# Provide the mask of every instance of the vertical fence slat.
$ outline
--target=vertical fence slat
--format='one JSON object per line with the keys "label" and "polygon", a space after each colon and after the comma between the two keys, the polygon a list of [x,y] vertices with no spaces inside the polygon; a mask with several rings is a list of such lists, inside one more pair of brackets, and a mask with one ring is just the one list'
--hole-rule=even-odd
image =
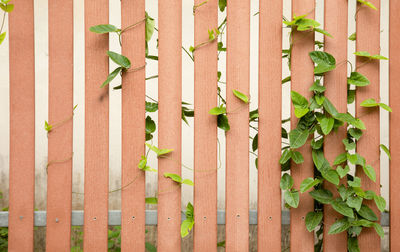
{"label": "vertical fence slat", "polygon": [[[400,157],[396,154],[400,153],[400,132],[398,129],[398,125],[400,125],[400,103],[398,99],[400,96],[400,88],[398,84],[400,79],[400,57],[398,56],[400,49],[400,17],[397,12],[400,8],[400,1],[390,1],[390,5],[389,9],[390,13],[389,44],[390,59],[389,64],[389,97],[390,105],[393,111],[390,114],[390,149],[392,154],[390,162],[390,180],[389,184],[390,186],[390,213],[400,213],[400,199],[397,193],[400,191],[400,185],[397,180],[400,176]],[[398,238],[400,235],[400,214],[390,214],[390,251],[400,251],[400,242]]]}
{"label": "vertical fence slat", "polygon": [[[194,232],[194,251],[217,251],[217,124],[215,116],[208,114],[209,109],[217,105],[217,73],[218,69],[217,52],[217,41],[198,48],[195,52],[195,73],[194,108],[195,112],[194,125],[194,183],[195,181],[194,194],[195,223]],[[218,0],[210,0],[205,4],[197,8],[194,15],[195,23],[194,33],[195,45],[198,45],[208,40],[208,30],[214,29],[218,27]],[[204,0],[194,0],[195,6],[201,4]]]}
{"label": "vertical fence slat", "polygon": [[[122,38],[122,54],[130,59],[132,64],[131,71],[124,73],[122,80],[122,179],[121,226],[121,247],[123,251],[145,251],[145,173],[136,167],[145,151],[144,143],[145,141],[145,68],[143,67],[145,64],[145,21],[123,33]],[[133,1],[121,1],[122,17],[122,29],[130,25],[138,23],[145,18],[145,0],[137,0]]]}
{"label": "vertical fence slat", "polygon": [[49,123],[55,127],[48,134],[48,159],[47,208],[46,251],[69,251],[71,240],[71,232],[72,188],[72,161],[73,101],[73,1],[56,0],[49,2]]}
{"label": "vertical fence slat", "polygon": [[9,68],[10,72],[10,161],[9,184],[9,236],[8,247],[9,251],[33,251],[34,199],[35,157],[35,84],[34,47],[34,15],[33,0],[24,0],[18,1],[14,11],[9,14],[9,58],[10,64]]}
{"label": "vertical fence slat", "polygon": [[282,105],[282,86],[281,82],[282,74],[282,21],[283,1],[260,0],[259,27],[259,108],[258,163],[258,251],[281,251],[281,204],[276,204],[281,201],[281,191],[279,186],[281,175],[281,167],[279,163],[281,152],[281,125],[275,122],[281,121]]}
{"label": "vertical fence slat", "polygon": [[[308,99],[312,96],[308,89],[313,82],[314,70],[314,65],[309,56],[309,52],[314,51],[314,32],[300,32],[294,31],[292,39],[293,43],[291,63],[291,90],[296,91]],[[290,247],[298,251],[314,251],[314,233],[306,231],[305,222],[305,218],[307,213],[314,210],[314,203],[312,198],[306,193],[300,195],[300,203],[298,209],[291,209],[290,214]],[[304,157],[304,162],[300,165],[296,165],[293,161],[291,172],[294,182],[294,188],[299,188],[301,181],[308,177],[313,177],[314,166],[309,145],[309,140],[304,146],[298,149]],[[314,18],[315,14],[315,0],[310,0],[300,1],[292,0],[292,14],[298,16],[308,14],[307,18]],[[294,109],[291,105],[291,128],[295,129],[298,120],[294,115]]]}
{"label": "vertical fence slat", "polygon": [[107,77],[109,71],[108,66],[109,61],[106,53],[108,49],[108,34],[96,34],[88,30],[91,26],[108,23],[108,0],[85,0],[85,182],[84,186],[85,190],[84,209],[84,251],[107,251],[108,229],[108,183],[109,173],[108,169],[109,165],[109,95],[108,88],[99,88]]}
{"label": "vertical fence slat", "polygon": [[182,54],[181,50],[182,40],[182,4],[181,0],[174,0],[172,1],[159,1],[159,82],[158,86],[159,106],[159,112],[158,116],[159,122],[159,134],[158,147],[171,149],[175,150],[164,158],[159,158],[158,187],[158,250],[163,251],[180,251],[181,245],[180,229],[181,217],[181,190],[180,185],[162,175],[167,172],[181,175],[181,133],[182,67]]}
{"label": "vertical fence slat", "polygon": [[[347,32],[348,24],[347,20],[348,8],[348,0],[339,0],[333,1],[325,0],[325,9],[324,13],[325,17],[325,28],[333,37],[325,36],[325,51],[331,54],[336,58],[337,66],[335,70],[326,74],[324,78],[324,84],[327,88],[325,95],[335,106],[339,113],[347,113],[347,43],[348,39]],[[329,236],[328,232],[330,227],[341,215],[336,212],[330,205],[324,205],[324,251],[346,251],[347,247],[347,232]],[[346,138],[347,130],[343,127],[336,132],[333,132],[325,137],[324,146],[324,152],[327,159],[332,165],[336,156],[344,152],[344,147],[342,140]],[[332,192],[336,191],[336,187],[330,183],[325,183],[324,187]],[[344,179],[341,183],[345,183]],[[339,195],[335,193],[335,197]]]}
{"label": "vertical fence slat", "polygon": [[[362,137],[357,143],[356,151],[362,156],[366,158],[366,162],[372,166],[376,172],[376,182],[371,181],[365,174],[361,167],[357,167],[356,175],[361,178],[362,186],[364,190],[373,190],[376,194],[380,195],[380,152],[379,148],[380,140],[380,125],[379,107],[371,108],[360,107],[360,103],[366,99],[373,98],[378,101],[380,100],[379,89],[379,61],[375,60],[371,62],[365,63],[365,59],[358,57],[356,63],[358,72],[364,75],[369,79],[371,84],[365,87],[357,88],[356,95],[356,116],[362,120],[365,124],[366,128]],[[357,13],[356,28],[357,33],[356,48],[357,51],[366,51],[372,54],[380,54],[380,0],[371,0],[370,2],[378,8],[378,10],[374,10],[366,6],[360,6]],[[380,239],[374,229],[366,229],[359,235],[359,245],[361,251],[380,251],[381,247]],[[367,204],[376,214],[379,218],[380,214],[373,201]]]}
{"label": "vertical fence slat", "polygon": [[226,92],[228,120],[230,125],[230,129],[226,134],[226,251],[248,251],[249,247],[249,158],[248,154],[249,150],[249,126],[248,122],[249,114],[249,107],[232,94],[235,89],[249,96],[250,60],[250,0],[243,0],[241,1],[228,1],[227,14],[227,86]]}

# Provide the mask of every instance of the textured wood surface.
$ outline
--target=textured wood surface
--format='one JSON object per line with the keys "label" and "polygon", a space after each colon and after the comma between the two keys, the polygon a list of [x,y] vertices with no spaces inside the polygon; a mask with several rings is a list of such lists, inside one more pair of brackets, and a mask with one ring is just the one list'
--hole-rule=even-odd
{"label": "textured wood surface", "polygon": [[[370,85],[365,87],[357,88],[356,95],[356,116],[362,120],[365,124],[366,128],[363,135],[357,144],[356,152],[366,158],[366,162],[374,168],[376,173],[376,182],[371,181],[364,173],[362,167],[357,167],[356,175],[361,178],[362,188],[365,190],[374,190],[379,196],[380,192],[380,130],[379,126],[380,124],[379,107],[369,108],[360,107],[360,103],[366,99],[373,98],[378,101],[380,100],[379,67],[379,61],[375,60],[364,64],[366,60],[357,56],[357,71],[367,77],[370,81]],[[377,11],[365,6],[360,6],[357,15],[357,32],[356,51],[366,51],[372,54],[380,54],[380,0],[369,1],[379,9]],[[380,251],[380,237],[376,234],[375,229],[364,229],[359,238],[360,251]],[[378,217],[380,213],[372,200],[367,205],[372,208]]]}
{"label": "textured wood surface", "polygon": [[181,126],[182,76],[182,54],[181,50],[182,40],[182,0],[158,1],[159,19],[159,73],[158,94],[159,98],[158,129],[158,147],[165,149],[173,149],[173,152],[168,154],[163,158],[159,158],[158,165],[159,169],[158,174],[158,250],[169,252],[180,251],[181,247],[180,225],[181,223],[181,190],[180,185],[168,178],[165,178],[163,174],[167,172],[181,175]]}
{"label": "textured wood surface", "polygon": [[[71,237],[72,184],[72,167],[73,111],[73,0],[57,0],[49,2],[49,124],[54,125],[52,131],[48,133],[48,169],[47,176],[48,180],[47,185],[47,218],[46,251],[70,251]],[[83,109],[82,106],[77,109]]]}
{"label": "textured wood surface", "polygon": [[15,8],[9,15],[9,30],[7,36],[9,36],[9,60],[10,82],[10,160],[9,183],[9,220],[8,251],[33,251],[34,200],[35,162],[35,87],[34,32],[34,15],[33,0],[20,0]]}
{"label": "textured wood surface", "polygon": [[[122,79],[122,188],[122,198],[121,207],[122,211],[121,222],[121,247],[123,251],[145,251],[145,172],[139,170],[137,166],[145,150],[145,68],[141,68],[145,65],[145,22],[141,22],[140,24],[124,32],[122,36],[122,54],[130,59],[132,65],[130,71],[124,73]],[[145,18],[145,0],[121,1],[122,17],[122,29],[130,25],[138,23]]]}
{"label": "textured wood surface", "polygon": [[[390,213],[400,213],[400,199],[397,193],[400,191],[400,186],[397,179],[400,177],[400,156],[397,154],[400,153],[400,131],[397,129],[400,124],[400,103],[398,99],[400,96],[400,88],[398,84],[400,77],[400,59],[397,54],[400,50],[400,17],[397,10],[400,10],[400,1],[390,1],[390,9],[389,48],[390,53],[389,60],[390,58],[389,65],[389,97],[390,105],[393,111],[390,115],[390,149],[392,154],[390,164],[390,194]],[[396,239],[400,236],[400,215],[396,214],[390,214],[390,251],[400,251],[400,241]]]}
{"label": "textured wood surface", "polygon": [[[325,0],[325,18],[324,20],[325,28],[333,37],[325,36],[325,51],[331,54],[335,57],[337,66],[335,70],[327,73],[324,78],[324,85],[326,88],[325,96],[331,101],[340,113],[347,113],[347,46],[348,38],[347,34],[348,20],[348,0],[339,0],[333,1]],[[347,236],[346,232],[334,235],[329,235],[328,232],[330,227],[341,215],[336,212],[330,205],[324,205],[324,240],[323,245],[326,252],[346,251],[347,247]],[[347,131],[345,127],[341,127],[337,132],[333,131],[325,137],[324,146],[324,155],[332,165],[337,155],[345,152],[342,140],[346,138]],[[323,185],[324,187],[334,193],[335,197],[338,196],[336,186],[328,182]],[[346,179],[340,182],[346,185]]]}
{"label": "textured wood surface", "polygon": [[[195,112],[194,125],[194,169],[195,174],[194,181],[195,185],[194,190],[194,207],[195,211],[194,242],[194,251],[217,251],[217,122],[216,117],[208,113],[209,110],[217,105],[217,73],[218,69],[217,60],[217,40],[202,47],[195,51],[195,73],[194,108]],[[218,27],[218,0],[210,0],[205,4],[197,8],[194,15],[195,23],[194,37],[196,46],[208,40],[208,31]],[[195,0],[193,4],[198,5],[204,0]]]}
{"label": "textured wood surface", "polygon": [[281,152],[281,127],[280,123],[282,110],[282,86],[281,82],[282,74],[282,21],[283,1],[279,0],[260,0],[259,30],[259,106],[258,166],[258,251],[281,251],[281,203],[281,191],[279,186],[281,175],[281,167],[279,163]]}
{"label": "textured wood surface", "polygon": [[226,134],[226,251],[248,251],[249,247],[249,125],[248,121],[249,115],[249,107],[232,94],[235,89],[249,96],[250,60],[250,0],[243,0],[241,1],[228,1],[227,12],[227,80],[226,88],[227,110],[230,129]]}
{"label": "textured wood surface", "polygon": [[109,72],[109,61],[106,53],[108,49],[108,34],[96,34],[88,30],[91,26],[108,23],[108,8],[109,4],[107,0],[86,0],[85,3],[85,151],[84,216],[84,251],[107,251],[108,233],[108,212],[109,144],[109,96],[108,87],[100,88],[101,85],[107,77]]}
{"label": "textured wood surface", "polygon": [[[308,99],[312,96],[308,88],[313,84],[314,75],[314,66],[309,56],[309,52],[314,51],[314,32],[299,32],[295,31],[293,34],[293,43],[291,67],[291,90],[296,91]],[[305,218],[307,213],[314,210],[314,201],[308,193],[300,194],[300,201],[298,209],[291,209],[290,214],[291,226],[290,230],[291,236],[290,247],[300,252],[314,251],[314,234],[307,231],[305,224]],[[294,180],[294,188],[299,188],[301,182],[308,177],[313,177],[314,171],[314,166],[311,154],[311,148],[309,144],[310,139],[304,146],[298,149],[302,154],[304,158],[304,163],[297,165],[292,161],[291,173]],[[308,14],[307,18],[314,18],[315,14],[315,0],[310,0],[298,1],[292,0],[292,14],[298,16]],[[296,127],[298,119],[294,116],[294,109],[292,104],[291,109],[291,128],[294,129]]]}

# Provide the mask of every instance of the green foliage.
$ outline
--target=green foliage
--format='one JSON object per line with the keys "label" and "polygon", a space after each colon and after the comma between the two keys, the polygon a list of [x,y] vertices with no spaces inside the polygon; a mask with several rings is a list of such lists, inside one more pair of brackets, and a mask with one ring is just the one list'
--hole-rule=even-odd
{"label": "green foliage", "polygon": [[309,53],[310,56],[312,60],[316,65],[315,69],[314,70],[314,74],[318,75],[321,74],[334,70],[336,67],[336,61],[334,57],[330,54],[326,52],[318,51],[314,51]]}
{"label": "green foliage", "polygon": [[321,212],[311,212],[307,213],[305,221],[307,230],[310,232],[312,232],[321,222],[323,218],[323,213]]}
{"label": "green foliage", "polygon": [[372,55],[368,52],[364,51],[359,51],[354,53],[355,55],[360,57],[364,57],[370,60],[388,60],[388,58],[377,54],[376,55]]}
{"label": "green foliage", "polygon": [[371,2],[363,0],[357,0],[357,2],[368,7],[372,9],[377,10],[377,9]]}
{"label": "green foliage", "polygon": [[171,173],[164,173],[164,177],[169,178],[176,182],[180,184],[184,184],[192,186],[195,184],[190,180],[188,179],[182,179],[180,175]]}
{"label": "green foliage", "polygon": [[392,109],[387,105],[383,103],[379,103],[374,100],[376,99],[371,98],[369,99],[367,99],[363,101],[360,105],[360,106],[365,107],[376,107],[378,106],[384,109],[389,112],[392,112]]}
{"label": "green foliage", "polygon": [[194,225],[194,210],[193,205],[189,202],[187,205],[185,215],[186,219],[182,222],[181,227],[181,236],[182,238],[187,236],[193,227]]}

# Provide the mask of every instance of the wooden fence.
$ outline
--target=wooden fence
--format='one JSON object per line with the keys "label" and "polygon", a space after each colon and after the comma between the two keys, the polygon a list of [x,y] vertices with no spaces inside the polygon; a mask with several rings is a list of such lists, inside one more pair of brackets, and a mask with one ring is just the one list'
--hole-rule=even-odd
{"label": "wooden fence", "polygon": [[[18,0],[18,7],[9,15],[10,89],[10,152],[9,251],[33,251],[34,238],[35,112],[34,17],[33,0]],[[282,0],[260,0],[259,25],[259,130],[258,193],[258,251],[281,251],[281,192],[279,187],[281,168],[278,162],[281,154],[281,121]],[[84,251],[106,251],[108,222],[108,155],[109,123],[108,90],[98,88],[109,73],[108,58],[104,53],[108,48],[108,35],[97,35],[89,31],[90,26],[108,23],[108,0],[85,0],[85,160]],[[158,251],[180,251],[181,195],[178,185],[162,176],[165,171],[181,174],[181,96],[182,76],[181,47],[182,35],[181,0],[159,1],[159,136],[158,147],[173,148],[172,159],[159,159],[159,191],[170,191],[158,197]],[[207,111],[217,105],[217,43],[211,43],[195,53],[195,113],[194,202],[195,210],[194,251],[217,251],[217,121]],[[136,167],[145,150],[145,70],[124,73],[122,92],[122,186],[136,178],[134,183],[122,190],[121,225],[122,251],[145,251],[145,174]],[[247,251],[249,247],[249,143],[248,107],[229,117],[231,129],[226,135],[226,251]],[[57,122],[69,117],[73,106],[73,0],[51,0],[49,4],[49,122]],[[393,112],[390,118],[390,145],[392,153],[390,181],[390,231],[392,251],[400,251],[400,214],[400,199],[395,193],[400,187],[396,180],[399,176],[400,131],[396,128],[400,123],[400,88],[396,85],[400,75],[400,61],[398,57],[400,48],[400,0],[390,0],[390,99]],[[48,166],[48,178],[46,247],[48,251],[69,251],[71,238],[72,159]],[[227,15],[227,90],[237,89],[249,94],[250,73],[250,0],[229,0]],[[347,59],[347,34],[348,0],[325,0],[325,28],[334,36],[325,38],[326,48],[339,62]],[[307,53],[314,50],[314,36],[295,34],[294,40],[301,36],[303,43],[294,46],[292,54],[292,89],[306,95],[313,80],[313,65]],[[380,12],[364,8],[357,12],[357,50],[380,54]],[[314,251],[314,235],[304,229],[305,214],[315,208],[312,198],[304,193],[299,208],[291,210],[290,221],[291,251]],[[48,138],[48,160],[64,160],[72,155],[72,120],[52,130]],[[139,68],[145,64],[145,24],[142,23],[122,36],[122,52],[133,61],[132,68]],[[208,40],[208,28],[218,26],[218,0],[208,0],[207,4],[196,10],[194,36],[196,45]],[[324,79],[330,86],[326,94],[342,113],[347,109],[347,69],[344,63]],[[363,140],[358,143],[357,151],[373,160],[379,160],[379,110],[363,118],[368,130]],[[379,98],[379,64],[371,64],[359,70],[375,84],[356,93],[357,109],[361,101],[372,97]],[[145,18],[145,0],[124,1],[122,3],[122,28]],[[302,149],[305,160],[300,169],[293,167],[292,174],[297,184],[307,177],[313,177],[314,167],[309,149]],[[363,232],[360,237],[360,251],[380,251],[380,238],[372,230]],[[346,235],[325,235],[324,251],[346,251]],[[315,8],[315,0],[292,0],[294,14],[308,13]],[[327,159],[331,162],[340,151],[341,141],[333,137],[328,139]],[[324,225],[332,225],[337,215],[327,206],[324,217]],[[236,108],[240,103],[231,93],[227,93],[227,108]],[[366,188],[379,193],[379,161],[374,166],[377,172],[377,184],[367,184]],[[378,9],[381,0],[370,0]],[[195,0],[194,4],[201,4],[203,0]]]}

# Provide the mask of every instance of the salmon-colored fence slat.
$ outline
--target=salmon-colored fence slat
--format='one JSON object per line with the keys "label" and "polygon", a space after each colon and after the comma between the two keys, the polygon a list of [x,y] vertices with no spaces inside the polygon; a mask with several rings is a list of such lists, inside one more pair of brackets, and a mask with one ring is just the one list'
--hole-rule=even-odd
{"label": "salmon-colored fence slat", "polygon": [[250,0],[243,0],[241,1],[228,1],[227,6],[227,81],[226,89],[227,113],[230,126],[230,130],[226,133],[226,251],[248,251],[249,247],[249,138],[249,107],[233,95],[233,90],[237,90],[249,96],[250,68]]}
{"label": "salmon-colored fence slat", "polygon": [[258,223],[258,251],[281,251],[281,204],[276,204],[276,202],[281,202],[281,193],[279,185],[281,176],[281,167],[279,163],[281,152],[281,126],[278,122],[281,120],[282,88],[281,82],[282,72],[282,21],[283,1],[260,0],[259,29],[259,118],[258,126],[259,128],[258,139]]}
{"label": "salmon-colored fence slat", "polygon": [[122,53],[132,61],[131,71],[125,72],[122,79],[122,180],[121,227],[121,249],[124,251],[145,251],[145,173],[136,167],[145,151],[145,67],[145,29],[145,0],[136,0],[134,1],[121,1],[122,17],[122,29],[138,22],[138,25],[128,30],[122,34]]}
{"label": "salmon-colored fence slat", "polygon": [[[390,213],[400,213],[400,200],[398,193],[400,190],[400,185],[397,180],[400,176],[400,156],[396,154],[400,152],[400,132],[398,129],[398,125],[400,125],[400,103],[398,99],[400,96],[400,89],[399,85],[400,75],[400,57],[398,57],[398,53],[400,50],[400,17],[397,12],[400,8],[400,1],[390,1],[390,18],[389,22],[390,26],[389,31],[389,50],[390,54],[389,59],[389,97],[390,105],[393,111],[390,114],[390,149],[392,154],[390,164],[390,179],[389,183],[390,187]],[[400,214],[390,214],[390,251],[400,251],[400,242],[398,238],[400,235]]]}
{"label": "salmon-colored fence slat", "polygon": [[164,173],[170,173],[181,174],[181,132],[182,70],[182,54],[181,50],[182,40],[182,0],[174,0],[170,1],[158,1],[159,19],[159,81],[158,86],[159,108],[158,121],[159,119],[158,140],[158,148],[164,148],[173,149],[173,152],[168,154],[163,158],[159,158],[158,165],[159,169],[158,174],[158,250],[167,252],[180,251],[181,245],[180,229],[181,219],[181,190],[180,185],[170,179],[164,177]]}
{"label": "salmon-colored fence slat", "polygon": [[[373,190],[376,194],[380,195],[380,152],[379,148],[380,140],[380,125],[379,107],[369,108],[361,107],[360,103],[366,99],[373,98],[378,101],[380,100],[379,67],[379,61],[375,60],[367,63],[361,57],[357,57],[357,71],[365,76],[369,79],[371,84],[365,87],[357,88],[356,95],[356,116],[364,122],[367,129],[357,144],[356,150],[361,156],[366,157],[366,162],[374,168],[376,173],[376,182],[371,181],[365,174],[361,167],[357,167],[356,175],[361,178],[362,186],[364,190]],[[380,0],[371,0],[370,2],[379,9],[374,10],[365,6],[360,6],[357,15],[356,29],[357,33],[356,48],[357,51],[367,51],[373,55],[380,54]],[[380,251],[381,247],[380,239],[374,229],[366,229],[359,235],[359,245],[361,251]],[[377,216],[381,216],[373,201],[367,205],[373,209]]]}
{"label": "salmon-colored fence slat", "polygon": [[69,251],[71,242],[72,178],[72,155],[73,99],[73,0],[57,0],[49,2],[49,124],[54,126],[48,134],[47,199],[47,208],[46,251]]}
{"label": "salmon-colored fence slat", "polygon": [[108,49],[108,34],[96,34],[88,30],[91,26],[108,23],[108,0],[85,0],[85,110],[85,177],[84,190],[85,194],[84,201],[84,251],[107,251],[108,231],[108,210],[109,146],[109,97],[108,88],[99,88],[107,77],[109,72],[108,64],[109,60],[106,53]]}
{"label": "salmon-colored fence slat", "polygon": [[9,68],[10,72],[10,161],[9,184],[9,218],[8,251],[33,251],[34,241],[33,231],[34,219],[34,190],[35,168],[35,82],[34,49],[34,15],[33,0],[20,0],[18,5],[9,16],[9,60],[10,64]]}
{"label": "salmon-colored fence slat", "polygon": [[[325,96],[334,104],[339,113],[347,113],[347,107],[347,44],[348,40],[347,31],[348,24],[347,20],[348,8],[348,0],[343,0],[331,1],[325,0],[325,18],[324,20],[325,28],[333,37],[325,36],[325,51],[331,54],[335,57],[337,64],[336,69],[331,72],[326,73],[324,79],[324,85],[326,88]],[[329,205],[324,205],[324,238],[323,245],[326,252],[346,251],[347,247],[347,234],[344,232],[339,234],[333,235],[328,234],[329,228],[335,221],[342,217]],[[332,165],[336,156],[344,152],[344,146],[341,141],[346,138],[347,133],[345,128],[341,127],[337,132],[333,132],[325,137],[324,144],[324,152],[327,159]],[[325,183],[324,187],[334,193],[338,196],[336,188],[332,183]],[[341,183],[346,184],[345,179]]]}
{"label": "salmon-colored fence slat", "polygon": [[[218,69],[217,60],[217,42],[215,41],[199,48],[195,52],[195,71],[194,76],[195,80],[194,101],[195,118],[194,125],[194,184],[195,182],[194,193],[195,224],[194,231],[194,251],[217,251],[217,124],[215,116],[208,114],[209,109],[217,105],[217,73]],[[210,0],[205,4],[197,8],[194,13],[195,25],[194,32],[195,46],[208,41],[208,30],[214,29],[218,27],[218,0]],[[199,5],[204,1],[200,0],[194,0],[194,6]]]}
{"label": "salmon-colored fence slat", "polygon": [[[309,87],[313,83],[314,73],[314,65],[309,56],[309,52],[314,51],[314,33],[311,32],[307,33],[294,31],[292,39],[293,44],[291,62],[291,90],[296,91],[308,99],[312,96],[309,91]],[[298,209],[291,209],[290,214],[290,247],[295,249],[300,252],[314,251],[314,233],[306,231],[305,224],[305,218],[307,213],[314,210],[314,204],[313,200],[307,193],[300,194],[300,203]],[[311,149],[308,142],[304,146],[298,149],[304,157],[304,161],[300,166],[292,162],[291,174],[294,180],[294,188],[299,188],[301,181],[308,177],[313,177],[314,166],[311,155]],[[308,14],[308,18],[314,18],[315,14],[315,0],[310,0],[300,1],[292,0],[292,14],[298,16]],[[297,119],[294,115],[294,109],[292,105],[291,114],[291,128],[294,129],[297,123]]]}

